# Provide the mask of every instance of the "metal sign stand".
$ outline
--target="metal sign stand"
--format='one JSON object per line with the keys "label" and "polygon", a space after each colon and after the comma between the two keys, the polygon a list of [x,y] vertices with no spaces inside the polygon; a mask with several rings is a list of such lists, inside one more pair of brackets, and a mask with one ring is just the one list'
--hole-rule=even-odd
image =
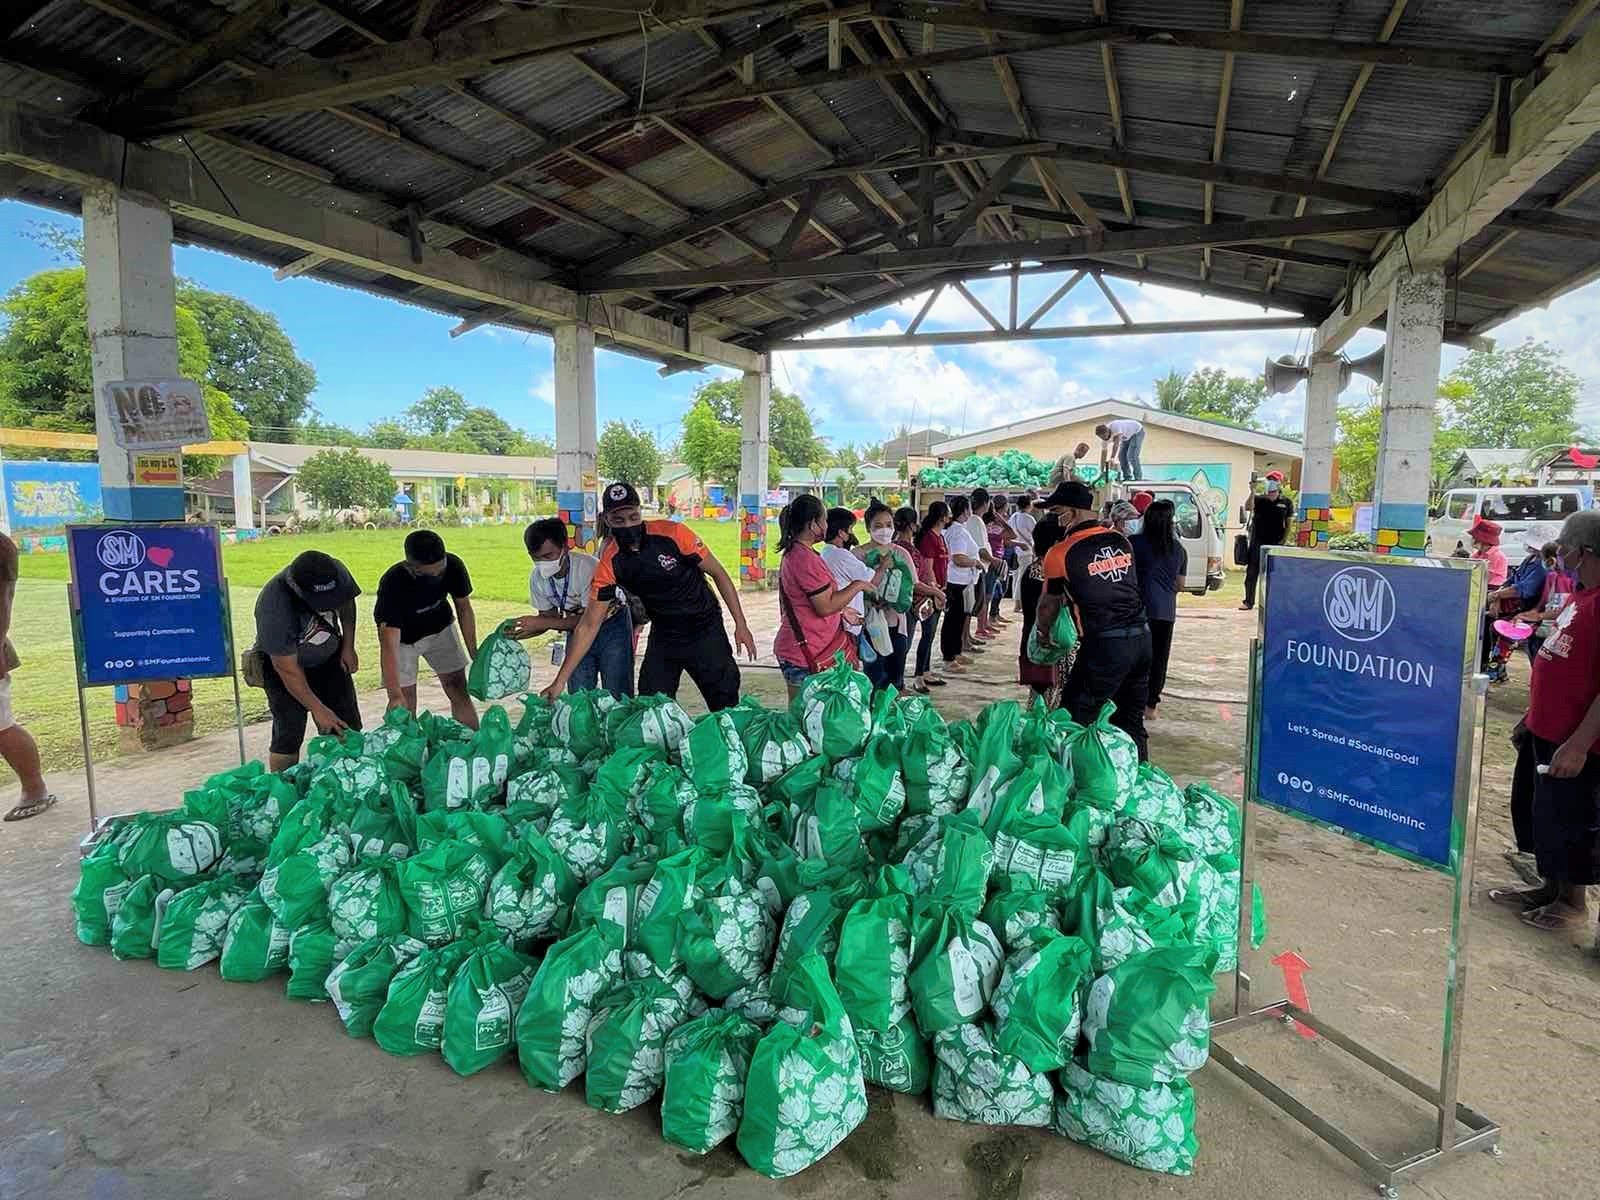
{"label": "metal sign stand", "polygon": [[[1446,976],[1445,1023],[1438,1085],[1426,1082],[1321,1018],[1285,999],[1251,1009],[1249,1000],[1250,978],[1244,969],[1244,956],[1251,938],[1254,841],[1251,812],[1256,791],[1261,714],[1262,638],[1250,641],[1249,697],[1241,819],[1239,956],[1235,970],[1233,1014],[1212,1023],[1211,1059],[1359,1166],[1385,1200],[1398,1196],[1397,1185],[1463,1151],[1483,1151],[1499,1158],[1501,1127],[1493,1120],[1458,1100],[1457,1091],[1467,968],[1467,940],[1486,716],[1487,676],[1473,675],[1462,689],[1460,730],[1455,775],[1454,814],[1462,841],[1458,868],[1454,873],[1451,929]],[[1390,1162],[1339,1128],[1215,1041],[1216,1035],[1266,1022],[1301,1024],[1432,1106],[1437,1116],[1432,1143]]]}

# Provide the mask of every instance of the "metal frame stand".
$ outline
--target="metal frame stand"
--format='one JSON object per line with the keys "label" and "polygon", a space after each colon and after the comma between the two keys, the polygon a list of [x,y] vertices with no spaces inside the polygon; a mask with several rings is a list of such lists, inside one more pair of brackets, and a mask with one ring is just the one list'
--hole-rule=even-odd
{"label": "metal frame stand", "polygon": [[[1251,641],[1249,661],[1250,717],[1247,723],[1244,793],[1241,803],[1240,929],[1232,1014],[1212,1023],[1211,1059],[1359,1166],[1385,1200],[1398,1196],[1397,1185],[1456,1154],[1479,1150],[1499,1158],[1501,1126],[1456,1098],[1467,965],[1467,914],[1471,891],[1486,714],[1487,676],[1477,675],[1462,702],[1463,716],[1470,716],[1471,738],[1463,738],[1459,757],[1457,811],[1463,830],[1461,865],[1454,877],[1449,965],[1446,977],[1445,1028],[1438,1085],[1430,1084],[1285,998],[1253,1009],[1249,1007],[1250,977],[1243,967],[1251,936],[1254,841],[1251,818],[1259,727],[1260,638]],[[1437,1114],[1436,1136],[1429,1145],[1393,1161],[1386,1160],[1304,1104],[1216,1041],[1216,1035],[1267,1022],[1299,1023],[1434,1107]]]}

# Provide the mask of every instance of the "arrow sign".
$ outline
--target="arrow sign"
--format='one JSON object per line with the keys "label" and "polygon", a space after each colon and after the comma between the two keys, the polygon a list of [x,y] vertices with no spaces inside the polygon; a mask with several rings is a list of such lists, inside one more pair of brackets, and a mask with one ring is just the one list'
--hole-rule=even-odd
{"label": "arrow sign", "polygon": [[[1308,993],[1304,980],[1304,974],[1311,969],[1309,963],[1296,952],[1291,950],[1282,953],[1270,960],[1273,965],[1280,967],[1283,973],[1287,998],[1293,1005],[1307,1012],[1311,1011]],[[1317,1036],[1314,1031],[1297,1021],[1293,1021],[1296,1031],[1304,1038],[1313,1039]]]}

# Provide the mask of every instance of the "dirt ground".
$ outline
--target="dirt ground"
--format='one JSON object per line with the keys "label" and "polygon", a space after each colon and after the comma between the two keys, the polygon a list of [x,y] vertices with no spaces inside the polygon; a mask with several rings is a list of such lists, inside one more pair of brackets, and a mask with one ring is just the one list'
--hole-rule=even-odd
{"label": "dirt ground", "polygon": [[[557,1096],[527,1089],[513,1064],[462,1081],[439,1060],[401,1060],[344,1035],[332,1008],[285,1000],[281,982],[225,984],[211,967],[180,975],[76,943],[68,900],[88,811],[82,778],[55,778],[62,802],[46,816],[0,829],[0,1198],[94,1197],[98,1200],[185,1200],[190,1197],[519,1197],[529,1193],[630,1198],[766,1196],[1002,1200],[1053,1197],[1334,1198],[1371,1192],[1355,1169],[1213,1063],[1196,1074],[1201,1150],[1194,1177],[1185,1181],[1133,1170],[1043,1131],[978,1127],[934,1120],[927,1100],[873,1091],[868,1121],[822,1164],[777,1184],[746,1169],[729,1143],[699,1159],[662,1142],[654,1103],[618,1118],[586,1108],[580,1084]],[[1503,1158],[1471,1153],[1417,1178],[1413,1194],[1457,1200],[1568,1200],[1595,1192],[1595,1108],[1600,1099],[1600,966],[1573,937],[1532,933],[1505,910],[1474,900],[1460,1097],[1505,1126]],[[1312,1009],[1424,1078],[1438,1072],[1450,897],[1445,879],[1287,818],[1258,814],[1258,876],[1266,892],[1272,931],[1263,949],[1248,956],[1260,1004],[1283,994],[1271,957],[1292,948],[1309,960]],[[1181,781],[1205,778],[1237,796],[1244,725],[1245,650],[1254,622],[1217,597],[1182,610],[1168,698],[1152,731],[1152,757]],[[1225,1045],[1316,1109],[1390,1158],[1425,1145],[1433,1129],[1427,1110],[1322,1040],[1303,1040],[1276,1023],[1228,1035]],[[177,804],[184,787],[237,757],[232,734],[220,734],[158,756],[99,768],[101,814]],[[1478,855],[1481,886],[1507,879],[1509,730],[1526,701],[1526,662],[1491,701]],[[943,690],[938,704],[951,718],[1014,695],[1015,628],[973,677]],[[772,703],[783,694],[775,669],[747,671],[747,690]],[[776,604],[748,601],[760,646],[770,647]],[[265,752],[265,725],[247,731],[250,754]]]}

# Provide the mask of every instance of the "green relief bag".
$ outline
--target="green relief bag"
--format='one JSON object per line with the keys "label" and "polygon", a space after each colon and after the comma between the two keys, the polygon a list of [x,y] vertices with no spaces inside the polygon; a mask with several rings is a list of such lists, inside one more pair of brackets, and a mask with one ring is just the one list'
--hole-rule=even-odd
{"label": "green relief bag", "polygon": [[668,765],[664,750],[653,747],[629,746],[616,749],[601,761],[590,786],[606,789],[624,801],[630,809],[635,808],[655,770]]}
{"label": "green relief bag", "polygon": [[1096,972],[1108,971],[1130,957],[1155,948],[1181,946],[1189,941],[1188,931],[1180,914],[1160,905],[1133,887],[1117,888],[1108,875],[1098,867],[1090,866],[1077,896],[1075,910],[1070,913],[1069,930],[1088,943],[1093,950],[1093,967]]}
{"label": "green relief bag", "polygon": [[470,807],[481,808],[502,798],[514,758],[514,739],[508,717],[503,708],[495,704],[484,713],[479,729],[467,743],[450,742],[429,758],[421,773],[425,805],[430,810]]}
{"label": "green relief bag", "polygon": [[399,864],[397,872],[400,891],[407,914],[407,932],[432,947],[454,940],[478,920],[494,869],[490,860],[480,848],[453,839],[439,843]]}
{"label": "green relief bag", "polygon": [[330,828],[320,839],[290,854],[275,865],[268,865],[259,882],[259,893],[280,922],[292,929],[326,913],[328,890],[334,881],[349,865],[351,858],[347,837]]}
{"label": "green relief bag", "polygon": [[1137,780],[1138,764],[1137,748],[1131,737],[1110,722],[1116,706],[1108,700],[1092,723],[1073,736],[1071,748],[1074,782],[1074,798],[1082,803],[1113,812],[1121,812]]}
{"label": "green relief bag", "polygon": [[636,951],[641,963],[630,968],[636,976],[645,974],[652,968],[666,976],[680,967],[677,949],[679,919],[695,905],[700,895],[700,879],[710,865],[710,855],[698,847],[690,847],[657,861],[651,878],[640,892],[634,914],[634,929],[628,945]]}
{"label": "green relief bag", "polygon": [[796,805],[792,811],[793,823],[791,846],[800,859],[847,867],[860,867],[866,865],[868,853],[862,836],[859,811],[838,782],[830,779],[819,785],[809,800]]}
{"label": "green relief bag", "polygon": [[857,1030],[856,1039],[861,1057],[865,1082],[893,1091],[910,1095],[920,1095],[928,1090],[932,1068],[932,1055],[927,1041],[918,1029],[909,1003],[896,1009],[896,1019],[884,1030]]}
{"label": "green relief bag", "polygon": [[820,755],[813,755],[786,772],[767,788],[767,793],[770,798],[787,808],[808,802],[822,781],[830,775],[830,768],[827,759]]}
{"label": "green relief bag", "polygon": [[458,1075],[469,1076],[509,1057],[514,1042],[517,1018],[537,963],[503,944],[495,930],[485,930],[470,940],[472,949],[458,967],[448,986],[441,1049],[444,1060]]}
{"label": "green relief bag", "polygon": [[1215,986],[1211,978],[1216,952],[1208,947],[1179,946],[1149,950],[1133,956],[1096,978],[1089,988],[1082,1025],[1089,1047],[1084,1066],[1094,1075],[1142,1087],[1179,1080],[1206,1063],[1210,1046],[1209,1002]]}
{"label": "green relief bag", "polygon": [[930,1037],[941,1030],[979,1019],[1001,976],[1004,954],[991,929],[968,910],[925,898],[916,902],[912,918],[912,965],[908,982],[917,1024]]}
{"label": "green relief bag", "polygon": [[851,799],[858,810],[861,829],[865,833],[893,829],[907,805],[907,795],[901,770],[901,745],[898,739],[885,736],[871,740],[860,756],[839,760],[832,769],[834,777],[847,785]]}
{"label": "green relief bag", "polygon": [[1015,748],[1025,763],[1041,757],[1050,759],[1067,772],[1066,783],[1071,786],[1071,740],[1081,729],[1065,709],[1049,709],[1041,698],[1035,697],[1026,710],[1016,731]]}
{"label": "green relief bag", "polygon": [[291,933],[288,960],[290,974],[285,993],[291,999],[319,1002],[327,1000],[326,981],[333,968],[353,947],[353,943],[339,939],[326,919],[318,918],[297,928]]}
{"label": "green relief bag", "polygon": [[588,790],[588,782],[576,766],[553,762],[539,761],[508,781],[506,792],[508,820],[514,811],[521,820],[547,821],[561,805],[578,802]]}
{"label": "green relief bag", "polygon": [[1003,701],[988,705],[979,716],[974,750],[970,754],[970,786],[966,810],[986,822],[990,813],[1003,793],[1005,784],[1022,770],[1022,764],[1013,747],[1016,730],[1020,722],[1020,707],[1013,701]]}
{"label": "green relief bag", "polygon": [[587,884],[605,871],[621,856],[634,823],[629,814],[627,798],[608,788],[594,787],[573,802],[564,804],[554,813],[546,830],[547,839],[579,881]]}
{"label": "green relief bag", "polygon": [[911,907],[910,882],[901,868],[887,867],[879,870],[869,888],[873,894],[854,903],[841,921],[834,973],[839,996],[859,1038],[864,1032],[888,1032],[910,1003]]}
{"label": "green relief bag", "polygon": [[1030,1069],[1026,1063],[998,1048],[993,1027],[987,1023],[966,1023],[942,1030],[934,1035],[933,1106],[936,1117],[980,1124],[1048,1127],[1054,1115],[1054,1090],[1047,1073]]}
{"label": "green relief bag", "polygon": [[906,555],[889,548],[874,547],[866,552],[864,563],[875,571],[882,560],[887,556],[889,563],[889,568],[876,594],[878,602],[897,613],[907,613],[913,605],[915,575]]}
{"label": "green relief bag", "polygon": [[468,671],[467,686],[469,694],[479,700],[498,700],[527,691],[532,666],[527,651],[519,641],[508,635],[514,621],[507,621],[502,623],[482,641]]}
{"label": "green relief bag", "polygon": [[728,877],[716,893],[704,895],[680,918],[678,948],[689,979],[703,993],[713,999],[724,999],[742,989],[753,985],[764,973],[775,942],[775,920],[761,891],[743,884],[737,877]]}
{"label": "green relief bag", "polygon": [[698,791],[685,807],[683,814],[684,835],[688,842],[718,855],[728,853],[737,840],[759,824],[762,814],[762,799],[755,790],[741,783],[733,783],[725,789],[710,792]]}
{"label": "green relief bag", "polygon": [[559,1091],[585,1072],[587,1064],[587,1033],[602,998],[621,982],[623,976],[621,927],[610,921],[601,921],[575,932],[552,946],[534,975],[519,1014],[514,1035],[521,1072],[529,1084],[547,1091]]}
{"label": "green relief bag", "polygon": [[587,1060],[585,1076],[585,1099],[589,1106],[605,1112],[623,1113],[647,1102],[661,1089],[665,1073],[665,1046],[670,1033],[690,1018],[694,989],[681,977],[672,982],[650,977],[628,982],[607,995],[594,1016],[587,1035]]}
{"label": "green relief bag", "polygon": [[425,944],[404,934],[368,938],[355,946],[332,967],[325,981],[325,990],[336,1009],[347,1034],[358,1038],[371,1036],[376,1019],[386,1003],[389,989],[395,976],[404,965],[426,950]]}
{"label": "green relief bag", "polygon": [[120,960],[153,958],[158,938],[161,915],[168,903],[177,892],[150,875],[143,875],[133,882],[124,894],[111,923],[109,946],[114,957]]}
{"label": "green relief bag", "polygon": [[224,846],[220,829],[207,821],[197,820],[181,810],[137,813],[116,839],[119,847],[118,864],[128,879],[149,875],[165,886],[187,885],[199,879],[221,858]]}
{"label": "green relief bag", "polygon": [[1135,1167],[1182,1176],[1191,1175],[1198,1146],[1195,1130],[1195,1098],[1187,1079],[1142,1088],[1092,1075],[1076,1063],[1070,1063],[1057,1074],[1060,1089],[1051,1130]]}
{"label": "green relief bag", "polygon": [[1123,818],[1112,826],[1101,859],[1108,874],[1118,886],[1134,888],[1164,908],[1178,909],[1183,903],[1196,868],[1192,849],[1177,830],[1134,818]]}
{"label": "green relief bag", "polygon": [[544,837],[530,829],[512,843],[508,859],[489,883],[484,912],[502,936],[519,949],[526,951],[537,941],[560,936],[566,930],[579,883]]}
{"label": "green relief bag", "polygon": [[1068,798],[1067,773],[1048,756],[1038,756],[1001,783],[988,795],[968,805],[968,809],[983,818],[985,832],[992,840],[1019,821],[1043,817],[1056,822],[1062,818]]}
{"label": "green relief bag", "polygon": [[681,767],[666,763],[656,763],[652,767],[637,804],[640,822],[650,844],[668,852],[681,847],[684,841],[683,813],[697,798],[695,787]]}
{"label": "green relief bag", "polygon": [[767,974],[759,977],[756,982],[731,994],[723,1001],[722,1009],[744,1017],[762,1029],[769,1027],[778,1019],[778,1005],[774,1002],[771,992],[771,975]]}
{"label": "green relief bag", "polygon": [[382,759],[362,755],[353,757],[347,756],[334,757],[320,770],[314,782],[337,790],[342,801],[335,807],[340,818],[360,805],[378,805],[386,802],[389,780]]}
{"label": "green relief bag", "polygon": [[378,1045],[388,1053],[404,1057],[438,1052],[442,1043],[449,985],[461,963],[473,949],[473,943],[467,938],[420,951],[394,974],[384,1001],[372,1025],[372,1033]]}
{"label": "green relief bag", "polygon": [[1237,859],[1241,827],[1241,816],[1238,806],[1229,798],[1205,784],[1197,782],[1189,785],[1184,792],[1184,826],[1187,839],[1201,857],[1221,856]]}
{"label": "green relief bag", "polygon": [[982,918],[991,928],[1008,953],[1013,953],[1030,944],[1032,935],[1041,930],[1062,931],[1061,917],[1057,910],[1055,897],[1035,888],[1003,885],[1006,889],[995,892],[982,911]]}
{"label": "green relief bag", "polygon": [[417,850],[424,851],[446,841],[459,841],[480,850],[489,861],[491,871],[497,871],[509,856],[512,839],[511,828],[499,811],[480,811],[473,809],[460,809],[449,811],[437,811],[423,814],[417,818]]}
{"label": "green relief bag", "polygon": [[569,930],[575,932],[603,921],[610,922],[620,931],[624,949],[635,949],[638,907],[642,892],[654,876],[656,865],[650,860],[622,857],[608,870],[580,889],[574,904]]}
{"label": "green relief bag", "polygon": [[619,702],[605,690],[595,689],[583,692],[563,694],[554,702],[551,721],[552,740],[582,759],[607,750],[607,715]]}
{"label": "green relief bag", "polygon": [[75,916],[76,936],[85,945],[109,945],[112,922],[123,897],[132,885],[119,864],[120,849],[114,836],[106,833],[90,854],[81,860],[79,877],[71,896]]}
{"label": "green relief bag", "polygon": [[700,792],[707,793],[724,790],[735,784],[744,784],[748,770],[747,754],[733,719],[725,713],[715,712],[702,717],[682,741],[681,758],[683,768]]}
{"label": "green relief bag", "polygon": [[902,746],[901,759],[907,798],[906,811],[911,814],[945,815],[956,811],[966,799],[970,786],[970,766],[944,724],[922,723],[909,731]]}
{"label": "green relief bag", "polygon": [[402,707],[387,711],[381,725],[363,734],[363,755],[381,760],[389,780],[409,784],[419,781],[428,753],[427,738],[414,714]]}
{"label": "green relief bag", "polygon": [[790,995],[791,978],[805,957],[815,953],[830,971],[839,946],[839,930],[848,911],[866,892],[866,883],[858,872],[843,866],[829,866],[807,861],[801,865],[801,881],[806,890],[795,898],[786,911],[778,937],[772,969],[771,995],[779,1004],[800,1007]]}
{"label": "green relief bag", "polygon": [[1018,817],[1009,822],[1007,827],[995,835],[993,877],[1006,888],[1042,891],[1053,897],[1064,898],[1072,894],[1091,861],[1087,838],[1088,819],[1081,810],[1065,823],[1050,815]]}
{"label": "green relief bag", "polygon": [[742,1114],[746,1078],[761,1031],[754,1023],[732,1010],[714,1009],[675,1028],[668,1036],[664,1048],[664,1071],[661,1116],[662,1135],[667,1142],[696,1154],[707,1153],[736,1132]]}
{"label": "green relief bag", "polygon": [[850,1023],[829,978],[826,961],[813,953],[795,967],[793,1005],[807,1018],[799,1026],[780,1020],[761,1038],[752,1056],[736,1140],[740,1154],[751,1167],[769,1178],[787,1178],[820,1160],[854,1130],[866,1116],[867,1102],[860,1056]]}
{"label": "green relief bag", "polygon": [[746,752],[747,767],[746,782],[756,787],[765,787],[802,763],[813,753],[795,717],[786,711],[768,711],[748,696],[739,707],[752,710],[741,720],[737,713],[733,716]]}
{"label": "green relief bag", "polygon": [[835,658],[835,664],[809,677],[791,705],[791,710],[799,719],[803,733],[813,747],[832,761],[856,755],[866,743],[871,731],[871,684],[865,675],[851,667],[841,651]]}
{"label": "green relief bag", "polygon": [[1186,815],[1184,794],[1166,772],[1150,763],[1138,764],[1135,782],[1124,809],[1125,813],[1152,824],[1179,831],[1186,828]]}
{"label": "green relief bag", "polygon": [[1081,1027],[1080,995],[1087,982],[1091,961],[1090,948],[1079,938],[1045,932],[1034,935],[1033,944],[1009,955],[991,1002],[994,1018],[994,1043],[998,1050],[1021,1061],[1031,1070],[1044,1072],[1061,1068],[1072,1059]]}
{"label": "green relief bag", "polygon": [[1066,661],[1078,640],[1078,632],[1069,606],[1063,604],[1051,625],[1049,642],[1044,641],[1037,622],[1030,631],[1026,647],[1026,655],[1030,662],[1043,666],[1054,665]]}
{"label": "green relief bag", "polygon": [[328,891],[329,922],[340,941],[354,942],[401,933],[406,927],[407,915],[398,880],[398,861],[386,855],[364,859],[335,879]]}
{"label": "green relief bag", "polygon": [[987,895],[987,887],[994,863],[993,847],[978,822],[977,814],[970,809],[941,820],[936,851],[933,858],[927,891],[928,895],[944,904],[960,907],[974,913],[981,909]]}
{"label": "green relief bag", "polygon": [[226,937],[231,918],[251,894],[251,889],[229,875],[193,886],[174,896],[166,906],[160,924],[156,953],[157,965],[166,969],[193,970],[219,957]]}
{"label": "green relief bag", "polygon": [[696,723],[673,698],[663,695],[653,695],[619,701],[606,715],[605,725],[610,745],[615,748],[653,748],[676,756],[682,743]]}
{"label": "green relief bag", "polygon": [[219,971],[223,979],[238,982],[257,982],[288,969],[290,930],[273,916],[270,908],[259,898],[259,894],[252,894],[235,912],[230,921],[220,954]]}

